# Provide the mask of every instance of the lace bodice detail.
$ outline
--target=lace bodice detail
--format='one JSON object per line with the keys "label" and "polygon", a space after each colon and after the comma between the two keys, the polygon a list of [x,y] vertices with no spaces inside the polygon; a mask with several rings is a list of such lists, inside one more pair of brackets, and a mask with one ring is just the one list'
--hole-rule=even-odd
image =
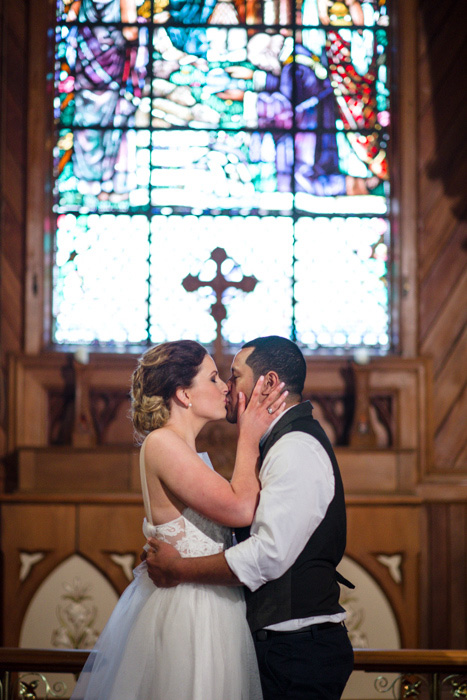
{"label": "lace bodice detail", "polygon": [[[144,460],[144,442],[140,454],[140,469],[142,489],[146,515],[143,524],[143,532],[146,538],[155,537],[175,547],[183,557],[205,556],[219,553],[232,545],[232,538],[230,528],[217,524],[188,507],[183,512],[179,517],[169,522],[154,526],[151,521],[151,515]],[[198,454],[211,469],[212,465],[207,453]]]}
{"label": "lace bodice detail", "polygon": [[150,524],[145,517],[143,525],[143,532],[146,537],[153,536],[174,546],[180,553],[182,557],[205,556],[218,553],[231,546],[231,532],[229,528],[216,524],[187,507],[181,516],[167,523],[155,526]]}

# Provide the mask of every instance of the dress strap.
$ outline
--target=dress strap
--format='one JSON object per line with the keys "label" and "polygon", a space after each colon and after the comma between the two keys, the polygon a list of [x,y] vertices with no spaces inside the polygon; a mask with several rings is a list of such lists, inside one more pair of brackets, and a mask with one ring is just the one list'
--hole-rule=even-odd
{"label": "dress strap", "polygon": [[149,493],[148,489],[146,473],[145,460],[145,448],[147,437],[141,445],[140,454],[140,474],[141,486],[145,511],[147,520],[149,524],[153,525],[152,516],[150,505]]}

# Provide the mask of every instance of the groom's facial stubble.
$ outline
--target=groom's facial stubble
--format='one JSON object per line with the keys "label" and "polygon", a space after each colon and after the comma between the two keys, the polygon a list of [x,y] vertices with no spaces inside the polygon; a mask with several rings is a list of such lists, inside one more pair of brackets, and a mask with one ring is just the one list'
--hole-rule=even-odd
{"label": "groom's facial stubble", "polygon": [[246,362],[249,356],[254,350],[254,348],[246,348],[239,351],[232,362],[231,371],[231,375],[227,382],[228,390],[226,408],[226,418],[229,423],[237,423],[238,399],[238,392],[243,392],[246,397],[246,403],[247,405],[255,384],[253,370]]}

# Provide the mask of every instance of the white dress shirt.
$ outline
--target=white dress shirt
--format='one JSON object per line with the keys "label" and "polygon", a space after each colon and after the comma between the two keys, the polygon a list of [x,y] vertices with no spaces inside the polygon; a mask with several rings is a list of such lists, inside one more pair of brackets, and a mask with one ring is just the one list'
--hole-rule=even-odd
{"label": "white dress shirt", "polygon": [[[278,578],[292,566],[323,519],[334,496],[334,475],[331,462],[326,452],[318,440],[304,432],[294,431],[281,437],[268,451],[259,473],[261,485],[260,499],[250,531],[250,538],[225,551],[227,563],[240,581],[253,592],[266,582]],[[308,625],[327,621],[338,622],[346,618],[345,612],[296,620],[290,620],[269,626],[275,630],[294,630]],[[262,443],[271,431],[275,421],[261,440]]]}

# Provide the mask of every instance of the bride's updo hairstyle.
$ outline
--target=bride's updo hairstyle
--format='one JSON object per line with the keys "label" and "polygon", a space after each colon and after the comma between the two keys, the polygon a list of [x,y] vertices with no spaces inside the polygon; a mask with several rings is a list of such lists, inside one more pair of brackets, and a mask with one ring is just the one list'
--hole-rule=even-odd
{"label": "bride's updo hairstyle", "polygon": [[131,411],[133,424],[136,431],[140,436],[145,436],[152,431],[165,425],[170,415],[170,401],[174,396],[178,388],[189,388],[198,372],[201,364],[208,351],[198,343],[190,340],[181,340],[162,343],[146,351],[139,360],[138,365],[132,376],[131,399]]}

